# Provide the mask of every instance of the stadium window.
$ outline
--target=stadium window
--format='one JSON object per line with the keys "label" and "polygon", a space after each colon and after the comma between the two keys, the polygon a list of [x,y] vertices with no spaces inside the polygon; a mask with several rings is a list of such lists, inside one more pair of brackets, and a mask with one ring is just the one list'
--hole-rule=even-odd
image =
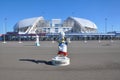
{"label": "stadium window", "polygon": [[55,24],[55,27],[60,27],[62,25],[60,24]]}
{"label": "stadium window", "polygon": [[50,32],[50,28],[48,28],[48,32]]}
{"label": "stadium window", "polygon": [[66,28],[63,28],[63,31],[66,31]]}
{"label": "stadium window", "polygon": [[55,28],[55,32],[58,33],[58,28]]}
{"label": "stadium window", "polygon": [[46,32],[46,28],[43,28],[43,32]]}

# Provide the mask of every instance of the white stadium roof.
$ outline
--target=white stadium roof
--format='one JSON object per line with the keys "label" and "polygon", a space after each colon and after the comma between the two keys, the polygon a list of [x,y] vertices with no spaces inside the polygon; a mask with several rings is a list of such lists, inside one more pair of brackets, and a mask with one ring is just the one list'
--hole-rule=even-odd
{"label": "white stadium roof", "polygon": [[97,29],[97,26],[91,21],[86,19],[74,17],[69,17],[76,21],[81,25],[84,27],[87,27]]}
{"label": "white stadium roof", "polygon": [[16,23],[16,26],[15,24],[14,28],[19,27],[20,28],[28,26],[32,26],[38,19],[40,20],[44,20],[44,18],[42,17],[33,17],[35,18],[30,18],[22,20]]}

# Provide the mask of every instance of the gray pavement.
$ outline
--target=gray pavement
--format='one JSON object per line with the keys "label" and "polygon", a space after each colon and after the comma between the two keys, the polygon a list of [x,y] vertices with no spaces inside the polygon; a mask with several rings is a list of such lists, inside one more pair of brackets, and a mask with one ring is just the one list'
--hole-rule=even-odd
{"label": "gray pavement", "polygon": [[97,42],[99,41],[89,41],[86,43],[85,43],[82,41],[74,41],[68,45],[69,58],[71,59],[70,65],[66,66],[52,66],[50,62],[52,58],[56,56],[57,50],[58,49],[57,45],[59,44],[55,43],[57,42],[53,43],[50,41],[40,41],[41,46],[37,47],[34,44],[34,42],[24,42],[20,44],[17,42],[8,42],[5,44],[4,45],[1,41],[0,44],[0,80],[120,80],[120,41],[115,41],[112,43],[109,41],[103,41],[100,43]]}

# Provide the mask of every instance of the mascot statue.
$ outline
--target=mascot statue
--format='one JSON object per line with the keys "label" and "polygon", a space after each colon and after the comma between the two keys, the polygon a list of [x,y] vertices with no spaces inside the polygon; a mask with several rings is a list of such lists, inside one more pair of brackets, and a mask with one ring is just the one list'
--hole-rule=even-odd
{"label": "mascot statue", "polygon": [[36,37],[35,46],[40,46],[39,40],[39,36],[37,34]]}
{"label": "mascot statue", "polygon": [[64,32],[60,32],[59,35],[59,37],[58,44],[59,42],[58,47],[58,51],[57,56],[52,59],[52,64],[54,65],[61,66],[65,66],[70,64],[70,59],[67,57],[68,55],[67,49],[68,43],[65,38],[65,33]]}
{"label": "mascot statue", "polygon": [[68,57],[66,56],[68,56],[67,47],[68,44],[65,38],[65,33],[64,32],[60,32],[59,34],[59,38],[58,43],[59,43],[58,48],[58,56]]}

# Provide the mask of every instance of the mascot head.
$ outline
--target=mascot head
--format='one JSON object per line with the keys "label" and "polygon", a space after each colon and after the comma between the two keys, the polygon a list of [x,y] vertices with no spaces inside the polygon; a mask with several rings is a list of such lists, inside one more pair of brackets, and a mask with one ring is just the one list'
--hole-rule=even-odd
{"label": "mascot head", "polygon": [[60,37],[63,38],[65,37],[65,34],[62,30],[59,34]]}

